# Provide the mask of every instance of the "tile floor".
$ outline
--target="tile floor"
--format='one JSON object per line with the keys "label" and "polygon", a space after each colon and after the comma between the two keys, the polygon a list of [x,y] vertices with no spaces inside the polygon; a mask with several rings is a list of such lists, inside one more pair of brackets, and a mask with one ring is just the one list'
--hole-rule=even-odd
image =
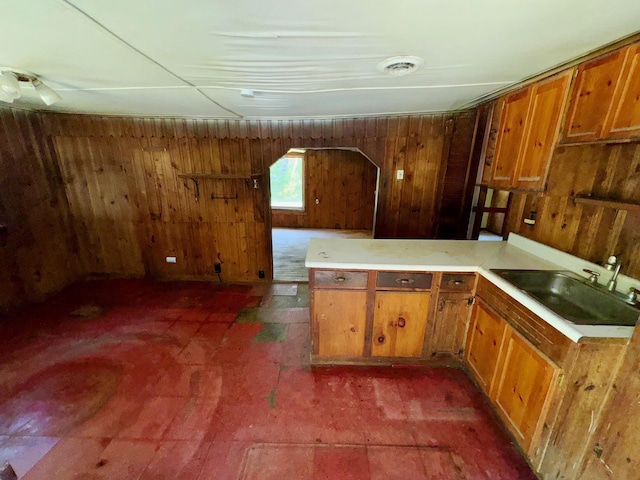
{"label": "tile floor", "polygon": [[372,238],[372,230],[324,229],[285,228],[272,228],[272,248],[273,258],[274,280],[290,282],[308,282],[308,270],[304,265],[310,238],[356,238],[361,239]]}
{"label": "tile floor", "polygon": [[204,283],[156,283],[139,280],[109,280],[77,284],[42,304],[31,306],[0,322],[2,346],[0,369],[0,461],[9,460],[21,479],[67,479],[296,479],[536,479],[497,423],[485,401],[462,370],[437,368],[309,368],[308,293],[306,284],[282,284],[251,286],[220,286]]}

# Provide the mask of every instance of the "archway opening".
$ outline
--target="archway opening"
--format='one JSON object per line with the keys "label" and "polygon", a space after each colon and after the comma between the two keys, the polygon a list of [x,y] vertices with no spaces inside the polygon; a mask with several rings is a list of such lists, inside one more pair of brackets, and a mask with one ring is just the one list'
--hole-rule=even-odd
{"label": "archway opening", "polygon": [[348,148],[292,148],[269,168],[271,199],[272,246],[274,281],[308,281],[308,273],[304,265],[309,239],[316,237],[355,238],[372,238],[374,234],[379,173],[379,168],[358,149]]}

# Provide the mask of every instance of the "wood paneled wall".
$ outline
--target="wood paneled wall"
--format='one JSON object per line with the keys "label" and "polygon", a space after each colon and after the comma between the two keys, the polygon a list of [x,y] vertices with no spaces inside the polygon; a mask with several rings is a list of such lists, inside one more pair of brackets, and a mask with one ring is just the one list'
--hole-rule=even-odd
{"label": "wood paneled wall", "polygon": [[466,114],[453,123],[449,148],[449,152],[439,185],[438,199],[440,203],[437,209],[437,238],[456,239],[466,239],[471,208],[471,200],[479,162],[473,162],[471,155],[474,144],[474,137],[478,129],[478,123],[475,114]]}
{"label": "wood paneled wall", "polygon": [[[42,114],[47,133],[54,143],[74,220],[78,225],[81,256],[88,272],[124,275],[148,275],[154,278],[214,278],[214,263],[221,263],[223,281],[256,281],[260,270],[271,276],[270,216],[267,168],[291,148],[357,148],[381,168],[376,232],[379,237],[432,238],[436,236],[439,218],[440,197],[445,189],[443,171],[451,152],[462,159],[472,146],[466,136],[454,134],[474,127],[475,111],[458,114],[310,121],[226,121],[171,119],[142,119],[51,114]],[[198,181],[199,197],[196,202],[195,183],[178,175],[191,173],[256,175],[256,189],[252,179],[207,179]],[[404,181],[395,180],[396,169],[405,169]],[[177,256],[177,264],[166,264],[165,256]]]}
{"label": "wood paneled wall", "polygon": [[322,150],[307,150],[304,156],[304,211],[286,210],[272,210],[272,227],[349,229],[372,230],[373,222],[378,168],[359,152],[335,149],[326,149]]}
{"label": "wood paneled wall", "polygon": [[638,373],[640,369],[640,329],[636,327],[618,375],[611,390],[609,400],[595,431],[594,442],[590,447],[582,472],[578,476],[581,480],[604,479],[629,479],[638,478],[638,473],[640,469],[640,457],[638,453],[640,446],[640,437],[637,430],[640,425],[640,410],[638,406],[638,398],[640,394],[640,377]]}
{"label": "wood paneled wall", "polygon": [[[590,193],[596,196],[640,203],[640,144],[627,144],[609,145],[597,144],[556,148],[551,162],[547,191],[542,194],[514,193],[508,220],[508,230],[588,260],[601,264],[609,255],[616,254],[621,256],[623,266],[622,273],[640,279],[640,213],[588,205],[575,205],[573,195]],[[530,212],[536,212],[536,225],[531,226],[524,224],[523,219],[529,216]]]}
{"label": "wood paneled wall", "polygon": [[23,302],[39,300],[78,279],[82,274],[82,267],[77,259],[78,248],[61,176],[52,146],[43,132],[43,127],[40,115],[7,108],[0,108],[0,226],[0,259],[0,310],[11,308]]}

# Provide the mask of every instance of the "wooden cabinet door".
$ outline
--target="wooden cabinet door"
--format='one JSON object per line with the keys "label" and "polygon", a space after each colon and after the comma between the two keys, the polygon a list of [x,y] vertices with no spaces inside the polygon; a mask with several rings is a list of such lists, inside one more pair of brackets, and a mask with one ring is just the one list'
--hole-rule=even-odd
{"label": "wooden cabinet door", "polygon": [[561,75],[534,85],[527,123],[527,130],[523,143],[515,177],[514,187],[531,190],[539,190],[543,189],[550,160],[556,145],[563,111],[566,104],[573,69]]}
{"label": "wooden cabinet door", "polygon": [[520,155],[520,151],[525,133],[526,122],[532,94],[532,90],[530,87],[511,94],[504,99],[503,103],[500,126],[498,133],[497,144],[493,161],[492,170],[491,186],[500,187],[511,187],[514,181],[517,163]]}
{"label": "wooden cabinet door", "polygon": [[472,295],[469,293],[461,293],[441,292],[438,296],[438,301],[435,315],[428,335],[431,354],[445,353],[457,355],[462,354],[472,302]]}
{"label": "wooden cabinet door", "polygon": [[361,357],[364,353],[367,306],[367,291],[318,289],[313,291],[313,316],[312,321],[313,353],[322,356],[334,356]]}
{"label": "wooden cabinet door", "polygon": [[525,339],[510,327],[508,327],[500,369],[496,381],[495,396],[494,403],[510,429],[515,435],[523,449],[528,452],[540,434],[546,411],[556,386],[560,368],[536,349]]}
{"label": "wooden cabinet door", "polygon": [[502,346],[507,322],[488,310],[478,302],[474,309],[472,323],[468,335],[466,355],[467,363],[479,384],[490,397],[499,356]]}
{"label": "wooden cabinet door", "polygon": [[372,337],[372,356],[399,357],[420,357],[422,353],[430,300],[430,294],[426,292],[389,292],[377,291],[375,297],[375,302]]}
{"label": "wooden cabinet door", "polygon": [[621,49],[584,63],[579,66],[577,75],[570,102],[565,125],[563,143],[582,142],[598,140],[603,135],[603,126],[611,105],[613,96],[620,77],[625,56],[626,50]]}
{"label": "wooden cabinet door", "polygon": [[616,90],[607,122],[605,126],[604,138],[631,138],[640,136],[640,44],[635,44],[628,48],[625,62],[621,77]]}

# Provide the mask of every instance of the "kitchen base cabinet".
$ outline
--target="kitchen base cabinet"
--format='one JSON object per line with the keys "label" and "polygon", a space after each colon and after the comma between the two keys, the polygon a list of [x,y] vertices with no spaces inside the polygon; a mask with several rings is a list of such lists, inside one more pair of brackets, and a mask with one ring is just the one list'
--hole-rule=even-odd
{"label": "kitchen base cabinet", "polygon": [[436,309],[429,323],[427,336],[428,340],[428,352],[433,357],[461,357],[464,351],[465,341],[474,299],[473,294],[477,275],[468,273],[443,273],[439,285]]}
{"label": "kitchen base cabinet", "polygon": [[313,338],[313,353],[322,356],[331,356],[354,357],[362,356],[364,352],[367,303],[367,291],[361,291],[318,289],[313,294],[313,318],[312,322],[314,327]]}
{"label": "kitchen base cabinet", "polygon": [[582,338],[579,343],[572,341],[482,276],[478,281],[472,322],[468,336],[466,358],[468,368],[527,457],[531,465],[541,478],[576,479],[589,454],[593,455],[594,426],[598,422],[606,400],[614,385],[616,375],[628,343],[627,339]]}
{"label": "kitchen base cabinet", "polygon": [[535,442],[540,433],[547,409],[553,396],[558,379],[561,373],[561,369],[537,350],[526,340],[508,325],[496,381],[493,400],[498,411],[506,422],[507,426],[516,437],[524,451],[528,451],[533,442]]}
{"label": "kitchen base cabinet", "polygon": [[375,306],[373,324],[372,346],[371,353],[373,357],[411,357],[418,358],[422,356],[423,347],[430,301],[430,294],[423,292],[400,293],[396,292],[382,292],[375,293]]}
{"label": "kitchen base cabinet", "polygon": [[460,356],[464,350],[464,344],[473,298],[470,293],[462,293],[440,292],[437,305],[435,318],[433,323],[433,328],[429,334],[431,355],[446,354]]}
{"label": "kitchen base cabinet", "polygon": [[[403,363],[461,366],[460,354],[463,348],[476,278],[475,273],[446,273],[325,269],[310,269],[311,328],[312,347],[311,364],[339,364],[388,365]],[[443,308],[436,312],[434,303],[438,297]],[[442,357],[434,358],[439,353]]]}
{"label": "kitchen base cabinet", "polygon": [[484,305],[477,303],[474,309],[473,317],[469,332],[466,353],[466,359],[469,368],[484,392],[491,397],[493,382],[498,364],[507,325],[504,320],[492,312]]}

